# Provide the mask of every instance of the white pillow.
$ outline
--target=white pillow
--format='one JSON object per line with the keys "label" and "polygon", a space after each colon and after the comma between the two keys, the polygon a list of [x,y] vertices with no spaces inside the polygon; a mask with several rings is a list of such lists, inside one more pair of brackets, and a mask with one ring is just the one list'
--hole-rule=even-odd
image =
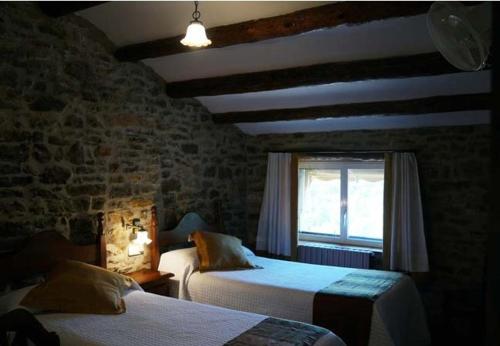
{"label": "white pillow", "polygon": [[[195,271],[199,269],[199,261],[196,247],[192,247],[190,248],[180,249],[166,252],[161,255],[159,265],[157,271],[173,273],[176,280],[184,281]],[[242,246],[244,252],[246,256],[256,256],[251,250],[244,246]]]}
{"label": "white pillow", "polygon": [[28,293],[32,289],[38,285],[30,285],[32,286],[27,286],[20,289],[14,290],[0,297],[0,316],[12,310],[19,308],[23,308],[35,314],[37,311],[33,309],[29,309],[19,304],[22,300]]}
{"label": "white pillow", "polygon": [[247,257],[251,256],[255,256],[254,252],[253,252],[248,248],[244,246],[242,246],[244,253]]}
{"label": "white pillow", "polygon": [[162,272],[168,272],[174,274],[174,279],[182,281],[186,280],[188,276],[199,268],[199,262],[196,247],[192,247],[190,248],[180,249],[166,252],[161,255],[158,270]]}

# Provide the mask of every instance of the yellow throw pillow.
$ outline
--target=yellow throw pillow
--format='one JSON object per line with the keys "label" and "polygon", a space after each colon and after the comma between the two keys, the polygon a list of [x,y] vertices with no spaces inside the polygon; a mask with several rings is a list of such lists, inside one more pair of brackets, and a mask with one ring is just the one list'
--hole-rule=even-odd
{"label": "yellow throw pillow", "polygon": [[241,240],[235,237],[218,233],[196,231],[190,235],[191,239],[195,242],[200,263],[199,268],[200,272],[215,270],[239,269],[256,268],[247,258],[241,245]]}
{"label": "yellow throw pillow", "polygon": [[127,288],[131,287],[134,279],[99,267],[80,262],[70,260],[61,262],[50,272],[46,281],[30,291],[20,303],[24,306],[44,311],[48,311],[72,313],[109,314],[119,314],[125,312],[126,308],[122,296]]}

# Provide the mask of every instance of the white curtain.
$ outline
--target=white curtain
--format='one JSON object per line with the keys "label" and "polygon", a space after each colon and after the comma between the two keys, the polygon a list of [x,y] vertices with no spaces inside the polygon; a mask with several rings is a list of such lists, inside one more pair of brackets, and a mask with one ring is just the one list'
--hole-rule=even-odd
{"label": "white curtain", "polygon": [[427,272],[429,269],[423,219],[423,215],[417,162],[414,153],[393,153],[389,161],[391,167],[386,186],[390,191],[386,196],[388,200],[385,207],[389,209],[386,219],[389,223],[384,236],[384,254],[387,269],[409,272]]}
{"label": "white curtain", "polygon": [[257,237],[257,250],[263,250],[273,254],[287,256],[291,256],[291,215],[290,211],[291,181],[291,153],[268,153],[268,160],[266,184],[260,212]]}

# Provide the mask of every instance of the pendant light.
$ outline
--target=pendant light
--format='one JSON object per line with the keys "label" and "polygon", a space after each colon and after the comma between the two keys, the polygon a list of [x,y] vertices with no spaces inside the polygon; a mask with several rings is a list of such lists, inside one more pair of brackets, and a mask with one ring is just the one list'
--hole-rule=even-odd
{"label": "pendant light", "polygon": [[183,45],[193,47],[204,47],[209,45],[213,42],[207,38],[205,30],[203,24],[199,19],[201,15],[198,9],[198,1],[195,1],[195,9],[192,15],[193,19],[187,29],[185,37],[180,41]]}

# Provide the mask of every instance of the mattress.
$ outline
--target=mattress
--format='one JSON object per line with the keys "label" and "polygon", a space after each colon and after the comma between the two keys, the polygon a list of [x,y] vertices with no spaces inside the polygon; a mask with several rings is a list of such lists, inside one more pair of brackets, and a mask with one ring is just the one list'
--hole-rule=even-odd
{"label": "mattress", "polygon": [[[193,269],[195,265],[190,265],[191,270],[186,268],[183,260],[175,261],[169,253],[170,264],[166,266],[163,253],[159,270],[174,272],[174,279],[179,281],[179,297],[197,302],[277,317],[311,323],[313,318],[313,301],[315,293],[333,282],[341,279],[355,269],[284,261],[255,256],[250,257],[251,261],[263,269],[206,272],[202,273]],[[370,333],[370,345],[430,345],[430,337],[420,297],[412,280],[405,276],[400,282],[377,300],[374,305]]]}
{"label": "mattress", "polygon": [[[36,316],[48,330],[57,332],[61,339],[61,345],[88,346],[107,345],[111,346],[146,345],[201,346],[222,345],[264,320],[267,316],[237,311],[165,297],[139,291],[133,291],[124,297],[127,309],[126,313],[118,315],[65,314],[42,314]],[[315,346],[345,346],[341,339],[330,332],[315,342]]]}

